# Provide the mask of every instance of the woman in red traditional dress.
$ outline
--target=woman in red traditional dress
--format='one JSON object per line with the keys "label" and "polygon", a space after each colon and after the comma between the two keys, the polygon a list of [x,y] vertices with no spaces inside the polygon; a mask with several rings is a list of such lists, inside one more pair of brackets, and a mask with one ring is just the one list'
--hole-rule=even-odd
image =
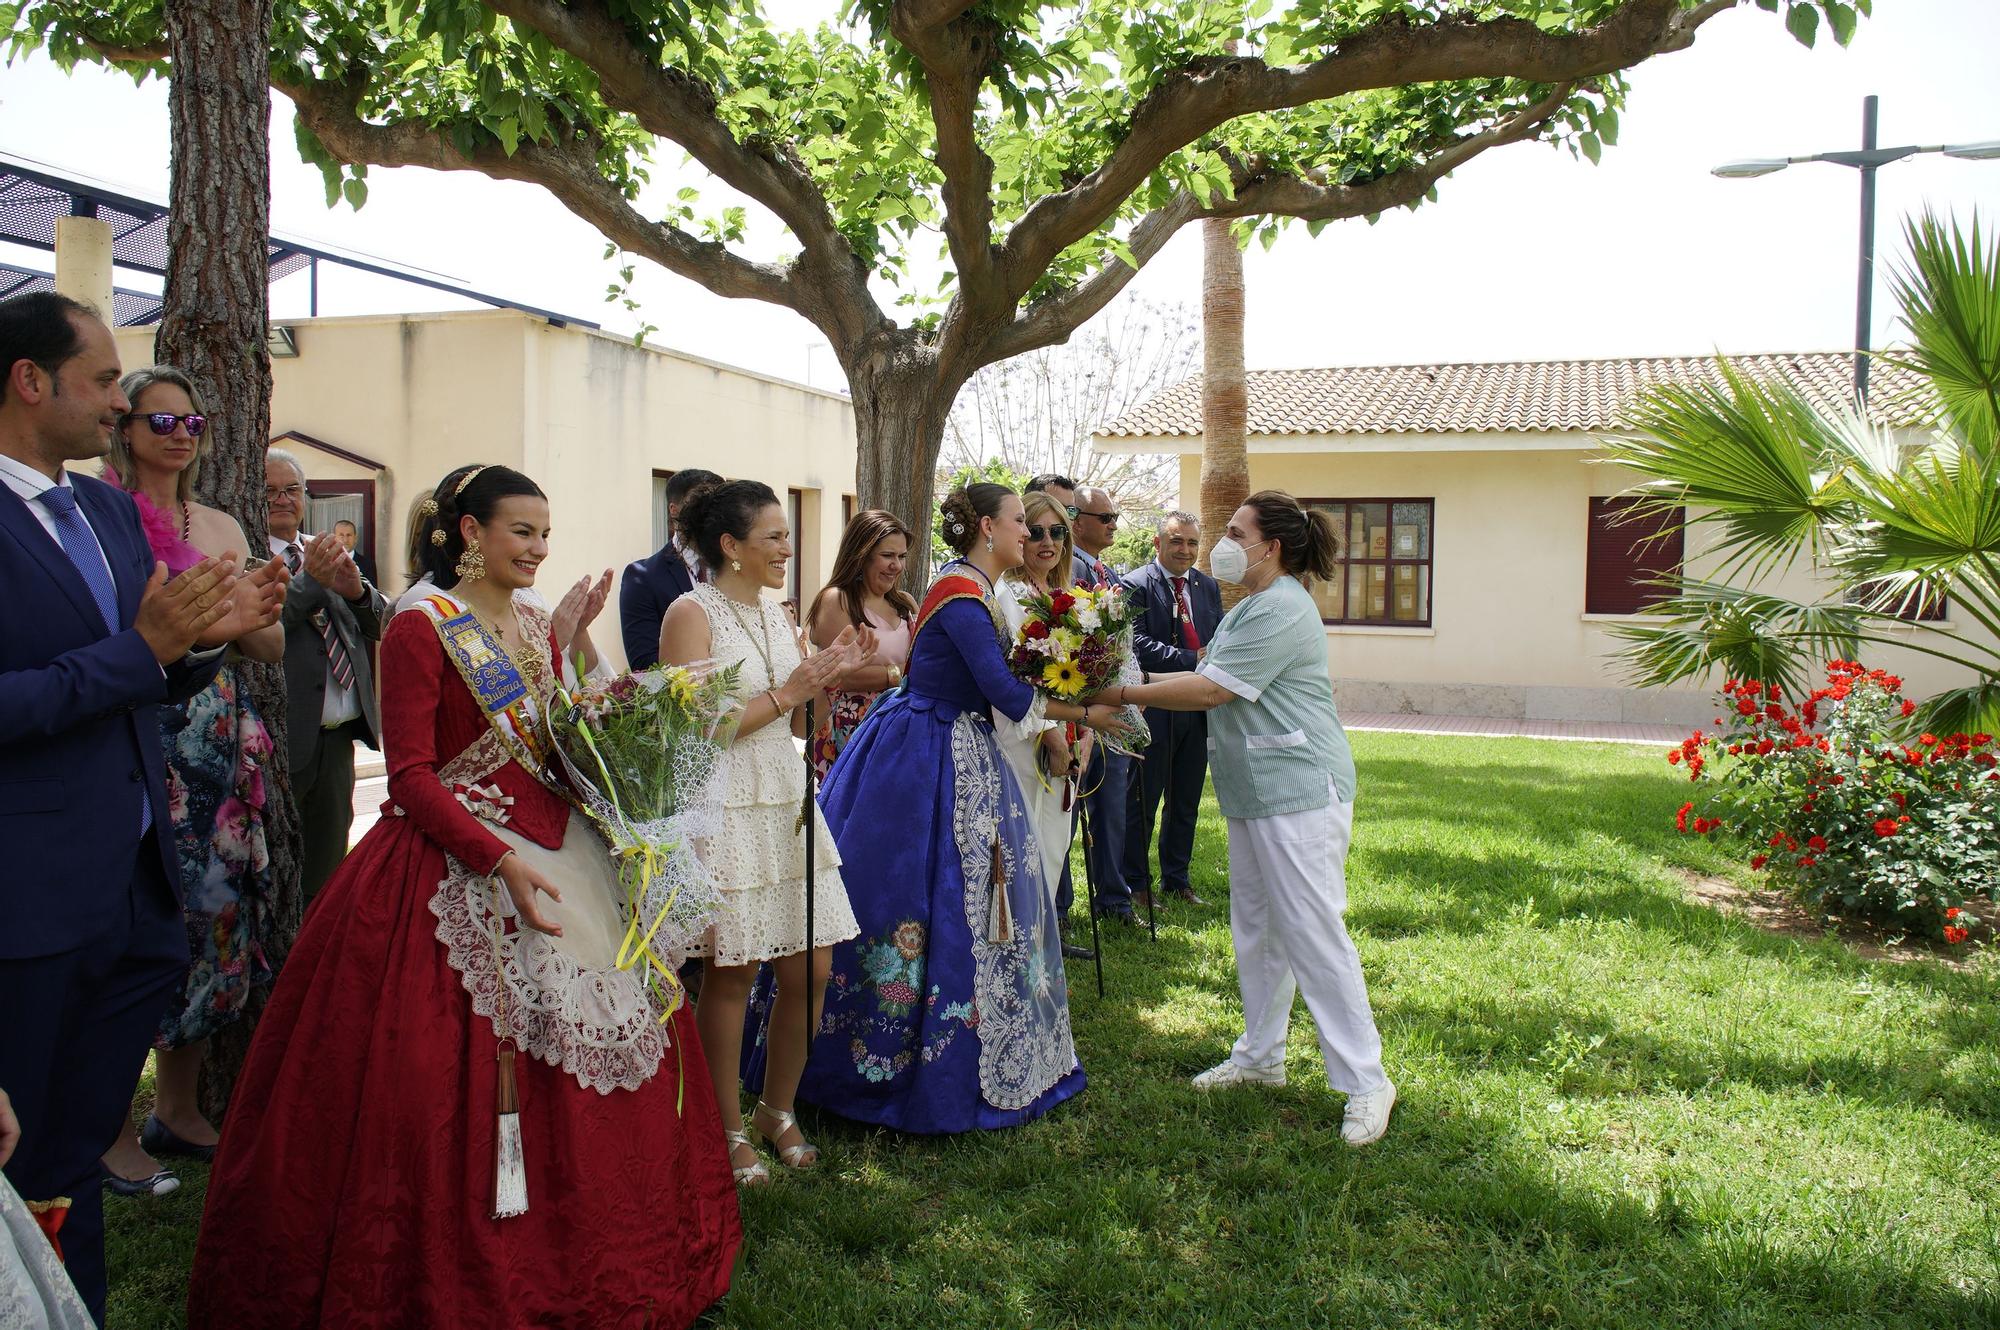
{"label": "woman in red traditional dress", "polygon": [[[431,516],[431,578],[444,590],[395,616],[381,646],[382,710],[391,796],[382,816],[318,897],[287,960],[236,1086],[213,1172],[189,1295],[192,1326],[686,1326],[725,1292],[742,1233],[721,1130],[692,1013],[678,1006],[666,1022],[641,973],[617,966],[620,894],[603,844],[556,790],[543,784],[542,718],[557,675],[548,616],[522,599],[547,551],[548,503],[530,479],[501,466],[471,471]],[[595,664],[585,631],[571,647]]]}

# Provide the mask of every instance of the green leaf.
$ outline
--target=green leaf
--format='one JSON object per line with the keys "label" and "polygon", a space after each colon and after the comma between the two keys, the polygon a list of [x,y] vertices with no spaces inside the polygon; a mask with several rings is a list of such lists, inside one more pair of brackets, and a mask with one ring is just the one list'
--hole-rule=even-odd
{"label": "green leaf", "polygon": [[1819,23],[1819,11],[1809,3],[1794,3],[1786,14],[1786,26],[1797,40],[1809,48],[1814,45]]}
{"label": "green leaf", "polygon": [[1824,0],[1823,7],[1836,43],[1844,48],[1850,43],[1858,27],[1858,15],[1850,5],[1837,0]]}
{"label": "green leaf", "polygon": [[349,178],[341,185],[341,192],[348,204],[357,210],[366,204],[368,189],[366,182],[358,178]]}
{"label": "green leaf", "polygon": [[1598,135],[1587,132],[1579,136],[1578,145],[1583,155],[1593,164],[1598,164],[1601,160],[1601,147]]}

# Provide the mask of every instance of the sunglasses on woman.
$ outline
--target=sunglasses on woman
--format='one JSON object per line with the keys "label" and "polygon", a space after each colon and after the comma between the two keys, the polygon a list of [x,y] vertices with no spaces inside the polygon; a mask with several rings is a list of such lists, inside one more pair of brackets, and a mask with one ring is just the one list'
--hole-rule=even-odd
{"label": "sunglasses on woman", "polygon": [[196,413],[177,415],[171,413],[158,412],[154,413],[134,413],[125,417],[129,421],[135,419],[144,419],[155,436],[165,437],[173,434],[177,426],[184,425],[187,433],[191,438],[198,437],[205,431],[207,420],[204,415]]}
{"label": "sunglasses on woman", "polygon": [[1045,538],[1059,542],[1067,538],[1069,529],[1066,525],[1052,524],[1045,526],[1037,524],[1028,524],[1027,529],[1028,540],[1039,542]]}

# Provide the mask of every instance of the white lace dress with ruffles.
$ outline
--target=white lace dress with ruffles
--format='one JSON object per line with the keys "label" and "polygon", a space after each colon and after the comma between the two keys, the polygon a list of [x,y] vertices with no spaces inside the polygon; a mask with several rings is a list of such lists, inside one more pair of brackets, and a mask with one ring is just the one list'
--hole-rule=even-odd
{"label": "white lace dress with ruffles", "polygon": [[[726,755],[720,832],[698,847],[725,904],[723,913],[696,955],[712,955],[720,966],[737,966],[797,953],[805,947],[805,841],[798,821],[806,790],[804,756],[788,725],[780,719],[738,738]],[[688,594],[705,610],[711,633],[711,656],[718,667],[740,662],[736,697],[746,704],[783,682],[800,662],[793,626],[781,605],[762,597],[756,610],[733,601],[712,584],[699,584]],[[839,872],[840,854],[815,804],[813,811],[815,854],[814,942],[823,948],[858,936],[859,929]]]}

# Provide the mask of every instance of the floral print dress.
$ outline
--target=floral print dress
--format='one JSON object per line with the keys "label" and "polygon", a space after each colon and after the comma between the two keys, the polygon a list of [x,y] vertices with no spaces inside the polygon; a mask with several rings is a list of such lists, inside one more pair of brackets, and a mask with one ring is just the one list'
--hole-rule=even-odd
{"label": "floral print dress", "polygon": [[167,783],[191,959],[184,1004],[164,1020],[154,1042],[164,1050],[203,1039],[238,1018],[253,991],[273,978],[265,946],[273,911],[273,889],[265,827],[266,773],[273,750],[271,738],[248,696],[236,663],[230,662],[209,687],[186,702],[159,708],[162,740],[167,762]]}

